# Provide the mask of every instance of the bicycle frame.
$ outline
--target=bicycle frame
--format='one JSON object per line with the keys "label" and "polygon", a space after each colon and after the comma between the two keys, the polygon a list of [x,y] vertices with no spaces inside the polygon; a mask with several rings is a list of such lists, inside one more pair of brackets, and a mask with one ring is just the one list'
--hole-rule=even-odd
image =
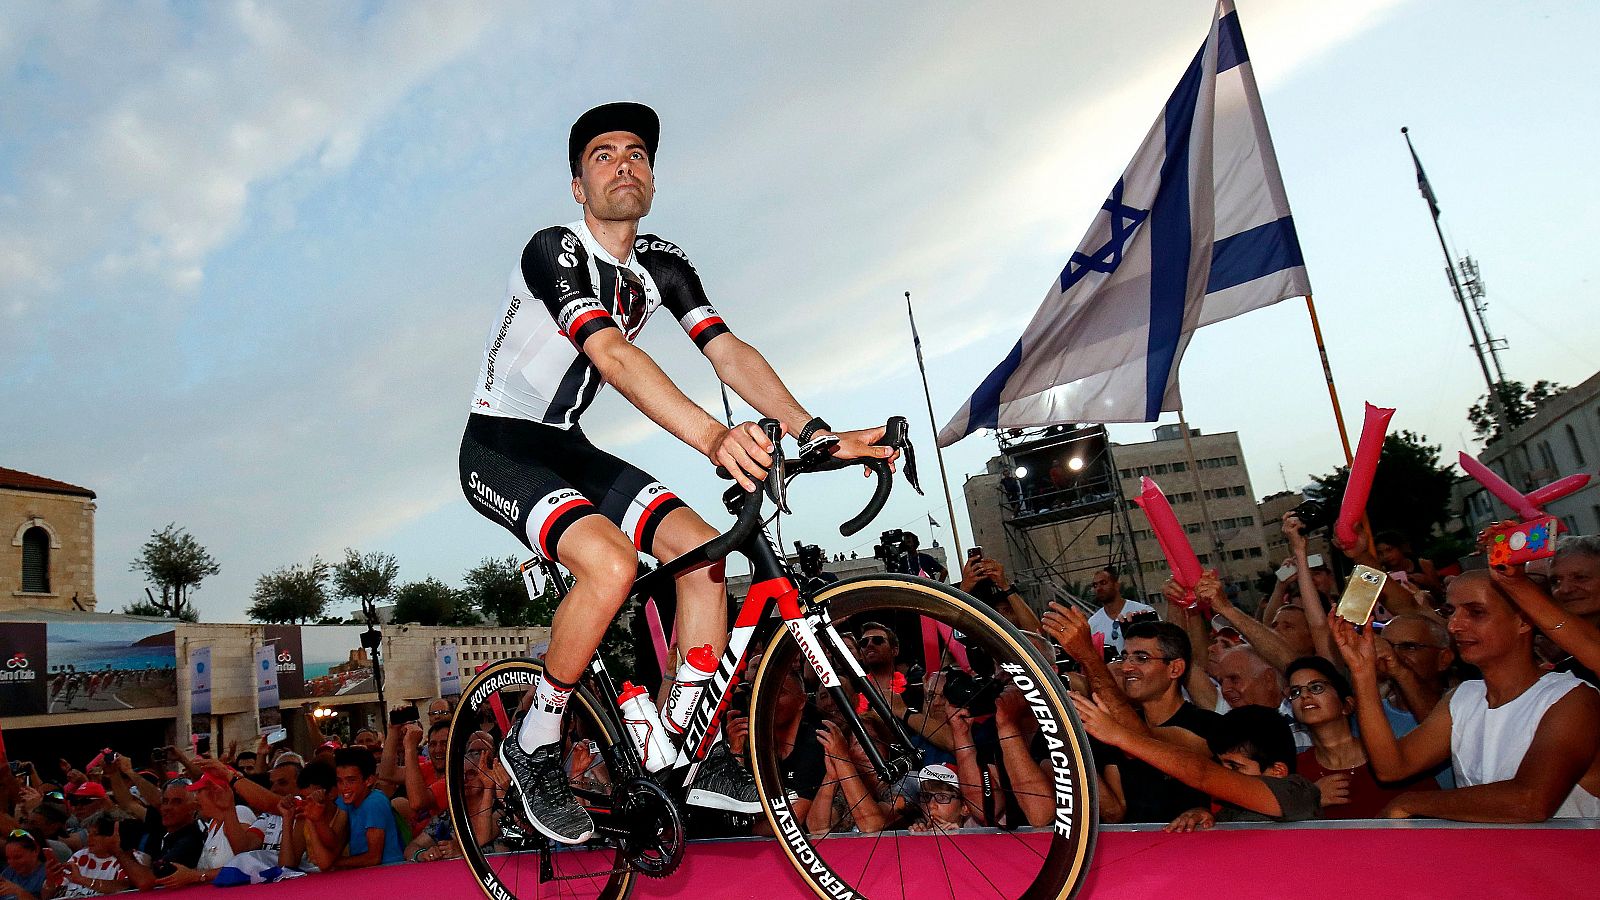
{"label": "bicycle frame", "polygon": [[[899,748],[913,748],[913,740],[833,624],[825,604],[815,602],[811,592],[797,586],[793,569],[780,553],[766,528],[759,528],[736,550],[751,563],[752,584],[739,610],[717,668],[694,707],[676,759],[663,773],[681,773],[686,784],[711,750],[736,678],[743,673],[749,648],[754,644],[766,646],[780,627],[788,631],[845,718],[880,777],[890,782],[909,771],[909,762],[893,765],[883,758],[844,690],[845,680],[867,697],[869,706],[893,731]],[[589,665],[589,674],[601,696],[600,706],[616,734],[627,733],[614,699],[619,693],[598,652]],[[635,583],[632,596],[646,596],[658,584],[711,563],[692,552],[643,576]],[[559,594],[564,598],[566,587],[553,563],[537,558],[522,565],[524,578],[535,563],[554,579]],[[631,770],[644,771],[631,740],[618,742]],[[842,676],[829,657],[824,639],[846,666]]]}

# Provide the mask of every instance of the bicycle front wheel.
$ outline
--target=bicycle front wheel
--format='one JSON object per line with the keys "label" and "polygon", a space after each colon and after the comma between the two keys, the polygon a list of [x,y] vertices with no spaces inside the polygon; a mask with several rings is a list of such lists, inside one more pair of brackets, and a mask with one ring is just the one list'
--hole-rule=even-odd
{"label": "bicycle front wheel", "polygon": [[[528,824],[497,754],[502,740],[515,740],[509,730],[543,669],[540,660],[512,659],[496,662],[477,675],[464,692],[452,718],[447,759],[447,792],[454,834],[465,859],[487,897],[493,900],[533,900],[537,898],[572,898],[576,900],[616,900],[629,896],[636,874],[618,840],[602,835],[580,846],[552,845]],[[583,685],[572,694],[562,726],[565,770],[576,794],[598,812],[619,805],[625,780],[614,748],[619,738],[597,712],[599,700]]]}
{"label": "bicycle front wheel", "polygon": [[[912,748],[896,747],[893,733],[874,713],[839,709],[813,684],[813,669],[788,631],[778,633],[753,675],[750,719],[753,771],[770,826],[800,877],[818,897],[1066,900],[1077,893],[1087,873],[1098,821],[1095,771],[1086,739],[1059,679],[1034,643],[981,602],[944,584],[907,576],[884,575],[837,583],[817,596],[846,642],[883,626],[897,639],[898,677],[871,640],[858,653],[914,739]],[[882,784],[852,732],[851,717],[859,718],[882,755],[913,766],[896,784]],[[915,665],[929,673],[918,684]]]}

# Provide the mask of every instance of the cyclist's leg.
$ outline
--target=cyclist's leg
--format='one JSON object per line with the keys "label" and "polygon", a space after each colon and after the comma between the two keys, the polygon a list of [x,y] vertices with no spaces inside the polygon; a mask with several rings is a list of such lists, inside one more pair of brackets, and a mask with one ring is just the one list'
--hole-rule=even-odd
{"label": "cyclist's leg", "polygon": [[[728,615],[724,589],[724,563],[720,561],[712,565],[686,573],[676,578],[677,598],[676,624],[679,646],[683,648],[711,645],[715,655],[721,656],[728,638]],[[685,506],[674,510],[665,517],[656,531],[653,546],[647,550],[660,561],[668,562],[716,537],[718,533],[693,510]]]}

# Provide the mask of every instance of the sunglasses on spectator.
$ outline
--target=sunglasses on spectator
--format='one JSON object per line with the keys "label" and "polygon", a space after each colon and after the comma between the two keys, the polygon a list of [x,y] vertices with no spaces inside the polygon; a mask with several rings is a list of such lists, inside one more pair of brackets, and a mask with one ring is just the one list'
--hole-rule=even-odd
{"label": "sunglasses on spectator", "polygon": [[174,786],[189,787],[194,783],[192,779],[185,777],[177,777],[169,780],[162,785],[163,790]]}
{"label": "sunglasses on spectator", "polygon": [[1159,660],[1163,662],[1171,662],[1175,657],[1156,656],[1145,651],[1133,651],[1112,657],[1110,663],[1117,664],[1131,661],[1139,665],[1144,665],[1154,660]]}
{"label": "sunglasses on spectator", "polygon": [[74,796],[67,801],[74,806],[84,805],[93,802],[100,798],[85,796]]}
{"label": "sunglasses on spectator", "polygon": [[953,791],[936,791],[920,790],[918,796],[919,802],[926,804],[931,802],[944,803],[951,803],[957,801],[958,795]]}
{"label": "sunglasses on spectator", "polygon": [[9,839],[25,842],[37,849],[39,845],[38,839],[29,832],[20,828],[14,828],[9,833]]}
{"label": "sunglasses on spectator", "polygon": [[1298,698],[1307,693],[1314,696],[1322,694],[1332,689],[1332,685],[1324,681],[1314,681],[1302,686],[1291,686],[1285,692],[1288,699],[1293,700]]}
{"label": "sunglasses on spectator", "polygon": [[880,634],[875,634],[861,637],[857,641],[858,646],[863,647],[873,645],[886,645],[889,643],[887,638]]}
{"label": "sunglasses on spectator", "polygon": [[1402,652],[1409,653],[1424,649],[1433,650],[1445,649],[1437,645],[1408,641],[1403,641],[1392,644],[1395,650]]}
{"label": "sunglasses on spectator", "polygon": [[64,793],[61,791],[50,791],[43,794],[43,798],[48,800],[63,801],[66,799]]}

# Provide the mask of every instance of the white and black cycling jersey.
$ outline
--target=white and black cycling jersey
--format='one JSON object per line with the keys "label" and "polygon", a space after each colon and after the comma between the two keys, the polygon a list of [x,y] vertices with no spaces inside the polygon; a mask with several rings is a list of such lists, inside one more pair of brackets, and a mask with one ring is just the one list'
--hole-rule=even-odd
{"label": "white and black cycling jersey", "polygon": [[702,352],[710,341],[730,330],[708,301],[697,273],[678,246],[652,235],[638,235],[629,259],[621,262],[599,245],[582,219],[569,225],[548,227],[532,236],[509,280],[506,299],[488,334],[483,361],[470,408],[473,413],[527,420],[563,428],[573,428],[604,382],[582,349],[585,340],[606,328],[620,328],[631,343],[656,307],[665,305]]}

